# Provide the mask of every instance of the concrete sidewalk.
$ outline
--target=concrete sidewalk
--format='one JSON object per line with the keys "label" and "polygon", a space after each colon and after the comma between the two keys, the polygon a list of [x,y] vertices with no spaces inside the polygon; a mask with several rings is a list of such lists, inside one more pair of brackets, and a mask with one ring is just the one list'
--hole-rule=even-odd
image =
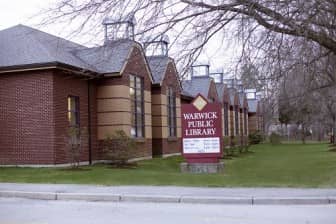
{"label": "concrete sidewalk", "polygon": [[84,185],[60,184],[27,184],[5,183],[0,183],[0,197],[14,197],[49,200],[73,200],[96,201],[107,201],[120,202],[124,201],[133,202],[149,202],[162,203],[166,202],[173,203],[197,203],[220,204],[248,204],[253,205],[264,204],[310,204],[336,204],[336,189],[308,189],[286,188],[213,188],[162,186],[106,186]]}

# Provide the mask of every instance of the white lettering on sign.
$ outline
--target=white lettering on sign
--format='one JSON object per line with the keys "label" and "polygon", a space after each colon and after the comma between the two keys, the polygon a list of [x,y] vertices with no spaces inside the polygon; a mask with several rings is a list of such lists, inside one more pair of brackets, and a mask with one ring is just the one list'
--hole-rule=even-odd
{"label": "white lettering on sign", "polygon": [[220,138],[218,137],[215,137],[211,138],[184,138],[183,141],[183,152],[186,153],[220,153]]}
{"label": "white lettering on sign", "polygon": [[216,128],[208,128],[204,129],[186,129],[185,132],[185,136],[208,136],[215,135],[216,131]]}
{"label": "white lettering on sign", "polygon": [[185,120],[194,120],[211,119],[217,119],[217,112],[207,112],[203,113],[187,113],[183,114]]}

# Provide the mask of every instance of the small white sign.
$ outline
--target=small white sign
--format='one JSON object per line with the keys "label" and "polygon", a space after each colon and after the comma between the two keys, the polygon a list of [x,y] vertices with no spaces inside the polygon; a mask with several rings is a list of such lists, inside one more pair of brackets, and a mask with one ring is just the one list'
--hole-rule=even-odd
{"label": "small white sign", "polygon": [[210,138],[184,138],[183,141],[183,149],[184,153],[220,153],[220,138],[218,137],[214,137]]}

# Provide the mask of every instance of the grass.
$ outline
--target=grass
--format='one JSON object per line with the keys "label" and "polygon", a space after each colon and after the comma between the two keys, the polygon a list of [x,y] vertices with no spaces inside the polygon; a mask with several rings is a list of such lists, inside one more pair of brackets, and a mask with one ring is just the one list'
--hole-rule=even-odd
{"label": "grass", "polygon": [[165,185],[188,186],[234,187],[336,187],[336,153],[328,151],[327,144],[283,144],[274,146],[267,144],[263,144],[250,147],[251,153],[244,153],[229,160],[225,160],[225,173],[221,174],[182,174],[179,169],[179,165],[184,159],[180,157],[162,158],[139,162],[137,169],[113,169],[106,165],[95,165],[84,169],[80,171],[65,170],[64,168],[0,168],[0,182],[48,183],[64,183],[87,184],[114,185]]}

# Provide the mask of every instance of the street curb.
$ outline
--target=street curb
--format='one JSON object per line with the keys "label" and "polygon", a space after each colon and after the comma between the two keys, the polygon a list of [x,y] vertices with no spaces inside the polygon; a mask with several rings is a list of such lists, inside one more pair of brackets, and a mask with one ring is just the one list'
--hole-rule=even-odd
{"label": "street curb", "polygon": [[9,197],[26,198],[31,199],[48,200],[57,200],[57,194],[53,192],[34,192],[16,191],[0,191],[0,197]]}
{"label": "street curb", "polygon": [[121,201],[121,197],[120,195],[104,194],[97,194],[73,193],[57,193],[57,197],[56,200],[75,200],[94,201],[102,201],[113,202],[117,202]]}
{"label": "street curb", "polygon": [[292,197],[288,198],[270,197],[269,198],[263,197],[217,197],[195,196],[190,196],[150,195],[124,195],[100,193],[75,193],[53,192],[36,192],[14,191],[0,191],[0,198],[22,198],[42,200],[54,200],[65,201],[69,200],[88,201],[117,202],[140,202],[163,203],[180,203],[203,204],[217,204],[230,205],[234,204],[239,205],[317,205],[336,204],[336,197]]}
{"label": "street curb", "polygon": [[258,197],[260,198],[253,198],[253,204],[256,205],[314,205],[331,204],[331,202],[328,198],[324,197],[318,197],[314,198],[310,197],[287,198],[264,198]]}
{"label": "street curb", "polygon": [[160,195],[156,196],[152,195],[122,195],[121,197],[121,201],[130,202],[145,202],[164,203],[179,203],[181,202],[179,196],[165,196]]}
{"label": "street curb", "polygon": [[182,196],[181,199],[181,203],[192,203],[211,204],[239,204],[252,205],[252,198],[242,197],[209,197],[199,196],[201,197],[193,196]]}

